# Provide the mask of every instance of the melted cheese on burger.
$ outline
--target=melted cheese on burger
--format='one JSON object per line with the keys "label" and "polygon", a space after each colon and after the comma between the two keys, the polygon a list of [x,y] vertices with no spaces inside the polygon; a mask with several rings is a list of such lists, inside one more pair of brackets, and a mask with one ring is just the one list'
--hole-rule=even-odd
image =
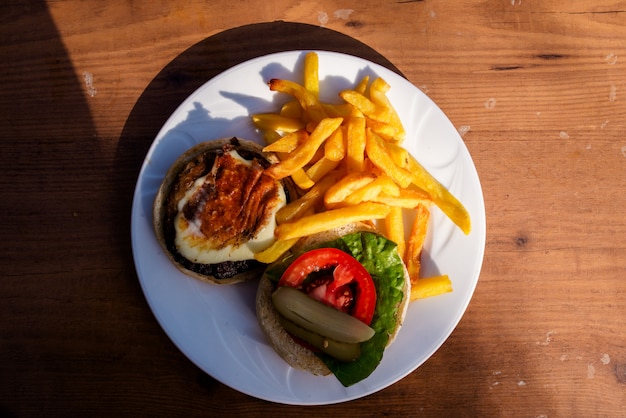
{"label": "melted cheese on burger", "polygon": [[179,253],[192,262],[203,264],[215,264],[226,261],[240,261],[254,258],[254,254],[267,248],[275,241],[274,234],[276,226],[275,213],[286,204],[286,195],[280,182],[268,176],[258,162],[244,159],[234,149],[217,156],[211,171],[206,175],[195,180],[178,203],[178,213],[175,219],[175,244]]}

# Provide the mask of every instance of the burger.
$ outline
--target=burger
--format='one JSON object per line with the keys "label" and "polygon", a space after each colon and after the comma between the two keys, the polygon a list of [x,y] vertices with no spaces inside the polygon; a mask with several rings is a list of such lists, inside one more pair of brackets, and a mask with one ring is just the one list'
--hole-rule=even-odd
{"label": "burger", "polygon": [[296,190],[287,180],[276,180],[265,173],[265,168],[278,161],[273,154],[263,152],[261,146],[251,141],[235,137],[200,143],[188,150],[176,160],[166,174],[157,192],[153,207],[153,222],[156,235],[167,256],[182,272],[203,281],[221,284],[230,284],[259,277],[266,266],[255,260],[254,255],[270,246],[274,241],[275,213],[295,196]]}
{"label": "burger", "polygon": [[315,375],[327,375],[332,373],[346,388],[368,377],[379,365],[386,347],[392,343],[400,328],[408,307],[410,288],[410,278],[395,243],[385,238],[372,226],[362,223],[353,223],[340,228],[303,238],[283,258],[268,266],[260,280],[256,297],[256,311],[259,324],[268,341],[278,355],[294,368],[305,370]]}

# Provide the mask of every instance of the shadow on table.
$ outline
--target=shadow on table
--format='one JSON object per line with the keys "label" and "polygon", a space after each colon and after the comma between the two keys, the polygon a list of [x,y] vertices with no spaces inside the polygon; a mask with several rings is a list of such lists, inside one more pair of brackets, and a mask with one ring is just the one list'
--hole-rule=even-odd
{"label": "shadow on table", "polygon": [[80,78],[45,2],[10,1],[0,5],[0,100],[2,111],[0,117],[0,158],[2,193],[0,201],[0,270],[1,274],[0,355],[0,417],[44,415],[64,403],[63,396],[76,380],[90,384],[81,374],[91,355],[106,351],[91,350],[80,332],[82,324],[88,324],[90,337],[98,333],[90,321],[97,318],[98,310],[91,305],[89,311],[80,311],[83,301],[92,301],[98,297],[87,291],[96,288],[86,284],[93,278],[76,266],[91,266],[94,262],[84,241],[94,238],[93,229],[94,204],[102,195],[98,187],[82,187],[102,184],[100,146],[94,139],[94,125]]}

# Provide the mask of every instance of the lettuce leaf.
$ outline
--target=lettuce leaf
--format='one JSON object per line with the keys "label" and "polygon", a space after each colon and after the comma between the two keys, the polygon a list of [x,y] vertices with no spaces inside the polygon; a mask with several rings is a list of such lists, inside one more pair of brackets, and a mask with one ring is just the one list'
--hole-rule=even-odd
{"label": "lettuce leaf", "polygon": [[362,353],[360,357],[353,362],[342,362],[322,353],[317,354],[342,384],[347,387],[359,382],[369,376],[378,366],[381,360],[390,335],[394,332],[398,323],[398,307],[404,296],[403,292],[404,280],[404,266],[398,254],[396,244],[377,234],[368,232],[360,232],[346,235],[334,241],[323,244],[322,247],[331,247],[340,249],[349,253],[359,261],[371,275],[375,284],[377,292],[377,302],[373,319],[370,325],[375,331],[375,336],[361,345]]}

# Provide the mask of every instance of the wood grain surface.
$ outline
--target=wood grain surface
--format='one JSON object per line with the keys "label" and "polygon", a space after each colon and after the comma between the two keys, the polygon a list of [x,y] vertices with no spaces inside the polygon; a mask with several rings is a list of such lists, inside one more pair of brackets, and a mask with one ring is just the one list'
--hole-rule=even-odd
{"label": "wood grain surface", "polygon": [[[477,1],[244,1],[8,1],[0,3],[0,276],[0,416],[266,416],[625,417],[626,410],[626,1],[491,0]],[[257,56],[290,49],[332,50],[360,56],[395,70],[429,95],[458,127],[477,167],[483,188],[487,217],[487,240],[483,268],[476,292],[460,324],[434,356],[407,377],[376,394],[343,404],[305,408],[260,401],[220,384],[189,361],[165,335],[148,307],[136,276],[130,244],[130,212],[133,190],[143,157],[162,124],[181,101],[203,83],[236,64]]]}

